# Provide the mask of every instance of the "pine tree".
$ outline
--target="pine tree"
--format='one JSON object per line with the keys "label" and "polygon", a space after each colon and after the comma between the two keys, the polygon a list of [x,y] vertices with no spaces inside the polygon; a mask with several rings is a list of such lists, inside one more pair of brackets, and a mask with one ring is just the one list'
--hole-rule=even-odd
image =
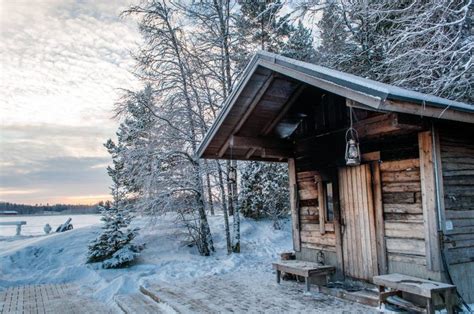
{"label": "pine tree", "polygon": [[96,240],[90,244],[89,248],[88,263],[102,262],[103,268],[115,268],[125,266],[137,258],[144,247],[142,244],[137,244],[132,242],[138,234],[139,228],[130,229],[129,225],[131,221],[131,217],[128,211],[121,210],[114,204],[108,208],[103,207],[102,210],[103,231]]}
{"label": "pine tree", "polygon": [[306,28],[301,21],[298,21],[298,25],[282,48],[281,53],[282,55],[293,58],[299,60],[310,62],[314,61],[315,55],[315,50],[313,45],[313,41],[312,34],[310,30]]}
{"label": "pine tree", "polygon": [[87,263],[102,262],[102,267],[107,268],[116,268],[126,266],[137,258],[145,245],[132,242],[138,234],[139,228],[130,228],[129,226],[133,217],[130,211],[130,207],[126,198],[126,193],[124,189],[122,172],[123,168],[123,161],[120,155],[121,151],[121,147],[116,145],[112,140],[108,140],[104,145],[112,156],[114,167],[108,167],[108,172],[112,179],[113,183],[111,190],[113,198],[112,204],[102,207],[102,220],[104,224],[102,232],[89,246]]}

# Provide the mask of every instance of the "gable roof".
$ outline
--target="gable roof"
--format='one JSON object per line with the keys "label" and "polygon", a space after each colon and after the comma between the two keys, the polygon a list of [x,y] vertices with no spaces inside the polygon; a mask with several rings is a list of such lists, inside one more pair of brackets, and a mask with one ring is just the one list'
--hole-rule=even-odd
{"label": "gable roof", "polygon": [[[435,118],[474,123],[474,105],[450,100],[435,96],[412,91],[343,72],[296,60],[272,53],[261,51],[254,55],[244,70],[242,77],[224,103],[219,115],[205,136],[197,152],[198,157],[204,157],[213,158],[212,154],[204,153],[225,122],[229,120],[225,127],[227,132],[231,131],[236,125],[242,125],[243,121],[229,121],[233,116],[240,115],[241,120],[248,118],[249,111],[252,106],[250,101],[245,101],[251,90],[254,96],[269,88],[269,84],[264,84],[269,78],[264,76],[265,72],[277,73],[286,77],[290,80],[313,86],[346,98],[354,102],[355,106],[368,109],[392,112],[397,112],[413,114]],[[240,105],[241,111],[237,110]],[[251,85],[256,85],[253,89]]]}

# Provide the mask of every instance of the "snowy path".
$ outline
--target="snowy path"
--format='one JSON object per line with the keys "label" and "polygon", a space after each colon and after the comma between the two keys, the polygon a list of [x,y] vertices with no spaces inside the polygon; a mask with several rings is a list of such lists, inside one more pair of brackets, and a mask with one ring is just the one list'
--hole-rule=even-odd
{"label": "snowy path", "polygon": [[376,309],[316,292],[304,293],[304,285],[289,281],[282,281],[281,285],[277,284],[273,275],[269,273],[247,271],[240,273],[234,273],[218,276],[210,276],[194,280],[180,281],[171,283],[160,283],[145,281],[141,288],[142,292],[170,306],[178,313],[294,313],[377,313]]}

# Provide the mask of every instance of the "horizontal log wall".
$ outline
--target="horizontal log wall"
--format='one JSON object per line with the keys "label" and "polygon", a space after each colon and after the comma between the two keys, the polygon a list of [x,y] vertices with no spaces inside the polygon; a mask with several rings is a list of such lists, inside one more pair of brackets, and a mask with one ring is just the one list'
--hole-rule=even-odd
{"label": "horizontal log wall", "polygon": [[318,189],[315,180],[315,178],[319,173],[315,171],[305,171],[297,173],[297,177],[299,201],[300,208],[299,209],[301,247],[311,249],[323,250],[332,252],[336,252],[336,237],[334,231],[334,223],[325,223],[325,233],[321,234],[319,211]]}
{"label": "horizontal log wall", "polygon": [[[445,245],[447,249],[446,256],[448,264],[457,264],[469,262],[474,262],[474,139],[472,131],[466,130],[459,128],[452,128],[448,129],[441,129],[439,133],[440,150],[443,180],[444,186],[444,201],[446,225],[446,240]],[[452,224],[452,229],[448,227]]]}
{"label": "horizontal log wall", "polygon": [[380,165],[382,185],[382,191],[384,215],[385,238],[388,262],[400,262],[413,263],[421,265],[426,265],[422,204],[421,199],[420,164],[418,158],[384,162]]}

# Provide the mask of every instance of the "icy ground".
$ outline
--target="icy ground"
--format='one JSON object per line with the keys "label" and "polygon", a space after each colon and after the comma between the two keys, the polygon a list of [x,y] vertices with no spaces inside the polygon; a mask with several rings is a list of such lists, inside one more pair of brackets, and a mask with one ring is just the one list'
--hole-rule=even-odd
{"label": "icy ground", "polygon": [[222,216],[209,217],[217,252],[210,257],[200,257],[195,249],[183,245],[176,235],[178,231],[174,228],[170,217],[161,219],[154,225],[145,225],[146,218],[142,220],[143,227],[140,237],[148,244],[138,264],[125,269],[115,270],[105,270],[95,265],[85,265],[88,243],[100,233],[100,224],[59,234],[26,238],[13,241],[0,241],[0,289],[18,285],[73,282],[81,287],[81,293],[89,295],[104,302],[111,302],[114,295],[136,292],[143,281],[153,282],[155,281],[172,283],[178,280],[192,279],[207,276],[244,271],[271,272],[271,262],[277,259],[280,252],[291,250],[291,224],[286,220],[282,230],[273,230],[270,220],[257,222],[244,218],[242,222],[242,254],[226,255]]}

